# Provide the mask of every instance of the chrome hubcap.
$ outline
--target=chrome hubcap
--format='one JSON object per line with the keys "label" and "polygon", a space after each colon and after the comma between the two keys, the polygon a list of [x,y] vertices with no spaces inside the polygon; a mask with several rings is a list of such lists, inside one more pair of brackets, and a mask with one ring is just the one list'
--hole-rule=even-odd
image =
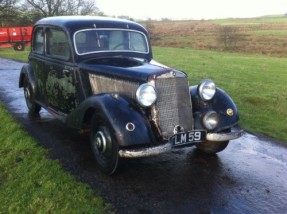
{"label": "chrome hubcap", "polygon": [[31,95],[30,91],[28,87],[26,87],[24,91],[24,93],[27,105],[30,106],[31,106]]}
{"label": "chrome hubcap", "polygon": [[25,92],[23,93],[25,93],[25,97],[28,99],[30,99],[30,92],[28,88],[25,88]]}
{"label": "chrome hubcap", "polygon": [[107,145],[107,141],[105,136],[103,132],[102,131],[98,131],[95,136],[95,145],[98,150],[103,153],[107,152],[106,151]]}

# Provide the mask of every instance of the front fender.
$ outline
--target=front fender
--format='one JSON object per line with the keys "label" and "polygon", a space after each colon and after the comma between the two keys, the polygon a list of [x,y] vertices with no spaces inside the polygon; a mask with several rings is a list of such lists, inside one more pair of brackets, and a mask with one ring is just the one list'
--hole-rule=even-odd
{"label": "front fender", "polygon": [[[95,112],[99,112],[105,116],[109,122],[112,127],[118,142],[120,146],[126,146],[137,145],[150,144],[153,142],[153,138],[150,126],[144,114],[138,109],[133,105],[125,98],[118,95],[106,94],[102,94],[100,95],[96,95],[88,98],[84,101],[74,110],[67,116],[66,121],[67,124],[75,128],[81,128],[83,124],[89,121],[92,117]],[[132,123],[135,125],[134,130],[128,130],[126,127],[128,123]]]}
{"label": "front fender", "polygon": [[[219,132],[223,130],[231,128],[237,125],[239,121],[239,117],[237,108],[235,104],[231,98],[226,92],[219,88],[216,89],[216,91],[215,95],[213,99],[209,101],[204,101],[199,97],[198,93],[197,86],[192,86],[194,87],[190,87],[190,91],[192,99],[192,103],[194,115],[195,123],[195,129],[204,129],[201,122],[203,117],[206,112],[210,111],[214,111],[218,113],[220,118],[219,124],[218,127],[212,132]],[[230,113],[230,108],[233,112],[232,116]],[[229,114],[227,113],[229,110]]]}

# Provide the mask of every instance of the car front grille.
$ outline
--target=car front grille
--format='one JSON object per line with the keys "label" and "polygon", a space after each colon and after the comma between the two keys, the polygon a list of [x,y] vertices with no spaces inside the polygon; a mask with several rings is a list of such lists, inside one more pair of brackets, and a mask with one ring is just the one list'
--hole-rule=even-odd
{"label": "car front grille", "polygon": [[161,133],[164,139],[168,139],[172,135],[174,134],[174,130],[176,126],[183,127],[184,131],[188,131],[193,129],[193,121],[191,99],[189,89],[188,81],[186,77],[169,77],[167,78],[157,78],[155,84],[156,89],[158,97],[156,104],[156,109],[158,120],[159,125]]}

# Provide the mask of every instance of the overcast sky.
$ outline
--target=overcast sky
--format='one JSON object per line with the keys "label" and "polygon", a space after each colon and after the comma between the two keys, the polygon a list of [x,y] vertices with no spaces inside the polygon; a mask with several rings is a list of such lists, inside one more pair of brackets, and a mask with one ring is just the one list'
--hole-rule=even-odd
{"label": "overcast sky", "polygon": [[147,18],[158,19],[166,18],[175,19],[205,19],[228,18],[256,17],[266,15],[287,14],[287,0],[96,0],[97,5],[101,11],[110,16],[126,15],[136,19],[149,19]]}

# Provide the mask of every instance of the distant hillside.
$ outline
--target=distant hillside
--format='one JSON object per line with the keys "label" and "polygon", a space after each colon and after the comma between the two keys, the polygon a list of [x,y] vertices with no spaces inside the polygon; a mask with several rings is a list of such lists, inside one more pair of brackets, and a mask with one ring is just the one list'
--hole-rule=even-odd
{"label": "distant hillside", "polygon": [[287,15],[268,15],[270,16],[265,16],[253,18],[245,18],[231,19],[233,18],[224,19],[210,20],[210,22],[212,22],[216,24],[226,25],[247,24],[245,25],[263,24],[271,23],[276,24],[283,23],[287,23]]}
{"label": "distant hillside", "polygon": [[283,15],[278,16],[268,16],[255,18],[237,19],[202,20],[198,21],[191,20],[189,21],[152,21],[144,22],[143,25],[150,31],[153,45],[158,46],[203,49],[238,52],[245,53],[260,54],[276,56],[287,56],[287,16]]}

